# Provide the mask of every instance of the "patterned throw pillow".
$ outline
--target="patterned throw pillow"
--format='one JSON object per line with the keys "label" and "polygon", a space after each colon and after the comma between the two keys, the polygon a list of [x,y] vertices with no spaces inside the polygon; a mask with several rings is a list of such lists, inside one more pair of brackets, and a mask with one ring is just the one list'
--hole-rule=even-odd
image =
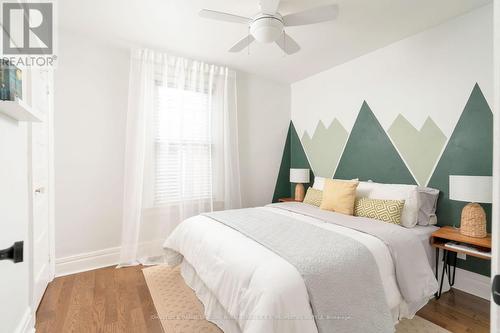
{"label": "patterned throw pillow", "polygon": [[405,202],[404,200],[390,200],[370,199],[365,197],[356,199],[354,210],[354,216],[364,217],[376,219],[385,222],[396,224],[401,224],[401,216]]}
{"label": "patterned throw pillow", "polygon": [[321,204],[323,193],[323,191],[315,189],[311,187],[309,187],[304,198],[303,203],[304,203],[312,205],[319,207]]}

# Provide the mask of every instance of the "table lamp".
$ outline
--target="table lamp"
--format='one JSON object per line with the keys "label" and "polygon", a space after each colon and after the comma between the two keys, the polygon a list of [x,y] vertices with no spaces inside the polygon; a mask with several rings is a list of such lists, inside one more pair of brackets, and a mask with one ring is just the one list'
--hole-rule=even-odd
{"label": "table lamp", "polygon": [[449,200],[470,202],[463,208],[461,215],[460,233],[467,236],[473,237],[482,238],[487,236],[486,223],[486,215],[484,210],[479,203],[492,203],[492,176],[469,176],[449,175]]}
{"label": "table lamp", "polygon": [[295,194],[294,199],[298,201],[302,201],[304,198],[305,192],[304,183],[309,183],[310,179],[310,174],[309,169],[291,168],[290,171],[290,182],[296,184],[295,189]]}

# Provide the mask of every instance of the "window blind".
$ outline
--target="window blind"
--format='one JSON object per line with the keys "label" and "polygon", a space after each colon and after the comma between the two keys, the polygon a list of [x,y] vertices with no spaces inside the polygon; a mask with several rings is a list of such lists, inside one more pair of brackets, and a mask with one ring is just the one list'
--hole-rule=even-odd
{"label": "window blind", "polygon": [[155,158],[154,205],[159,206],[192,200],[210,199],[212,195],[212,178],[211,147],[209,97],[205,91],[192,91],[161,85],[156,85],[155,98]]}

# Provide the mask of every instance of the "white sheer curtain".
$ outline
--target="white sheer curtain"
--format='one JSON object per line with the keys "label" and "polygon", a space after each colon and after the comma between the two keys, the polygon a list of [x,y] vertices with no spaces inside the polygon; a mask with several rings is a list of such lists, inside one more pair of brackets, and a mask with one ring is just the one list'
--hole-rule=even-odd
{"label": "white sheer curtain", "polygon": [[240,208],[241,203],[238,155],[236,94],[235,73],[226,68],[143,49],[132,50],[127,123],[122,241],[120,265],[151,264],[163,261],[162,243],[173,229],[184,219],[197,214],[214,210]]}

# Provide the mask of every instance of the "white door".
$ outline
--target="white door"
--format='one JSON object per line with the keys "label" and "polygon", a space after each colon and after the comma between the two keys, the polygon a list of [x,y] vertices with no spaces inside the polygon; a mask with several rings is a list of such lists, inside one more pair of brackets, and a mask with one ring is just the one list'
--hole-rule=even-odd
{"label": "white door", "polygon": [[[492,278],[500,274],[500,0],[495,0],[494,5],[494,25],[495,31],[494,36],[494,62],[494,89],[495,93],[494,108],[493,112],[494,116],[494,145],[493,194],[492,229],[492,243],[493,248],[492,255]],[[495,303],[492,298],[491,305],[491,332],[500,332],[500,306]]]}
{"label": "white door", "polygon": [[46,70],[32,69],[31,86],[32,106],[39,112],[44,115],[44,121],[39,123],[32,123],[30,132],[31,154],[31,184],[32,206],[31,229],[33,263],[32,261],[33,297],[33,309],[36,310],[49,282],[53,279],[51,244],[52,240],[51,217],[51,173],[51,135],[52,104],[51,91],[51,73]]}
{"label": "white door", "polygon": [[28,163],[28,135],[27,124],[0,115],[0,249],[9,248],[15,242],[24,241],[24,261],[16,264],[9,260],[0,260],[0,332],[24,332],[25,328],[30,326],[32,312],[30,307],[29,292],[30,288],[29,267],[30,261],[28,232],[29,218]]}

